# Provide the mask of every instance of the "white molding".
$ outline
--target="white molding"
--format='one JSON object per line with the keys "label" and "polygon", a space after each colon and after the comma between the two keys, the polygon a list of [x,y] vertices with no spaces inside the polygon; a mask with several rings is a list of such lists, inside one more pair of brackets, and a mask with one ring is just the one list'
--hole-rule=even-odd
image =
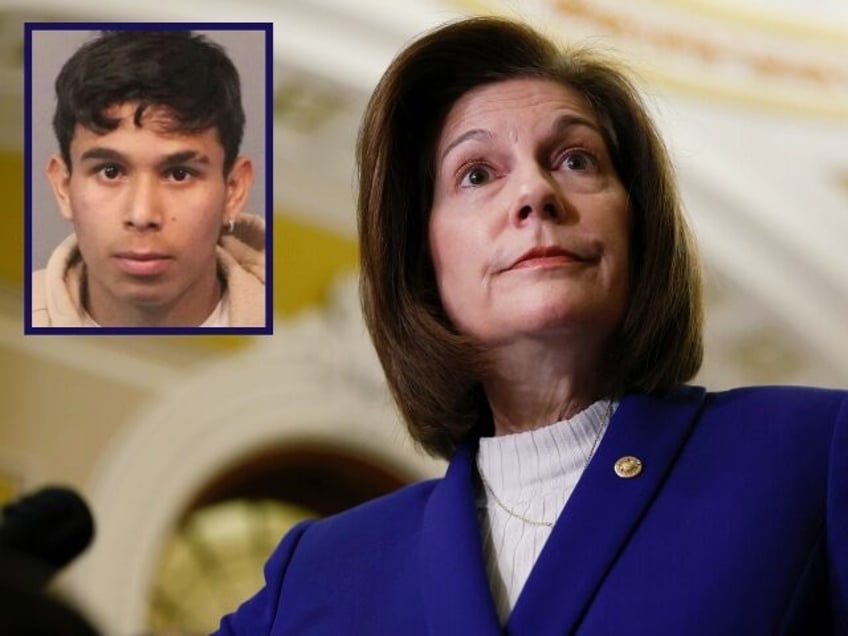
{"label": "white molding", "polygon": [[199,491],[226,468],[265,448],[307,441],[331,446],[415,479],[432,477],[442,473],[444,464],[414,451],[392,407],[376,362],[355,305],[356,292],[354,280],[347,280],[337,291],[334,303],[324,312],[307,314],[290,325],[278,325],[275,337],[252,350],[209,367],[163,392],[113,440],[97,467],[87,492],[99,526],[94,547],[70,572],[64,588],[108,634],[140,633],[144,628],[155,564],[176,520]]}

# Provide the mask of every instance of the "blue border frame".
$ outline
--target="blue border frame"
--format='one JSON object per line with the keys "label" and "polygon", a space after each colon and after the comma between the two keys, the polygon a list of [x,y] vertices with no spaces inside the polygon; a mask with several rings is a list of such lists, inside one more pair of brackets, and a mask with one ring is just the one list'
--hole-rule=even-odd
{"label": "blue border frame", "polygon": [[[274,225],[273,192],[273,24],[269,22],[247,22],[241,23],[209,22],[24,22],[24,203],[24,333],[28,335],[207,335],[273,335],[273,229]],[[265,327],[217,327],[213,328],[191,327],[32,327],[32,100],[32,31],[92,31],[97,30],[150,30],[265,31],[265,208],[266,238]]]}

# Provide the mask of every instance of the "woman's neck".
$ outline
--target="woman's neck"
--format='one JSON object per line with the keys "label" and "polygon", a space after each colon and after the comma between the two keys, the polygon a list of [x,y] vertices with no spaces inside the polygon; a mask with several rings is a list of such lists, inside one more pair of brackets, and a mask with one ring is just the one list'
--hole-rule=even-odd
{"label": "woman's neck", "polygon": [[491,350],[489,372],[482,382],[492,411],[496,436],[536,429],[573,416],[587,407],[602,396],[602,379],[599,375],[598,353],[577,355],[563,344],[544,340],[527,339]]}

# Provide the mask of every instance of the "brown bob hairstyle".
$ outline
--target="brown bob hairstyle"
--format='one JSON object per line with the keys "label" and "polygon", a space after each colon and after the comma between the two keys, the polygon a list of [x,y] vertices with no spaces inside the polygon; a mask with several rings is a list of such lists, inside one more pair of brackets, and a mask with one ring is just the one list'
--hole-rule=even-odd
{"label": "brown bob hairstyle", "polygon": [[684,218],[673,172],[664,146],[634,86],[615,65],[586,50],[564,50],[526,25],[498,18],[470,18],[443,26],[414,41],[394,59],[373,93],[366,110],[358,138],[358,218],[361,254],[361,294],[365,318],[392,392],[414,439],[430,453],[448,457],[466,440],[493,432],[491,413],[479,379],[485,354],[453,328],[441,305],[427,241],[434,185],[435,147],[446,116],[458,98],[474,87],[515,78],[547,78],[583,95],[598,118],[617,173],[629,195],[634,221],[630,250],[630,297],[628,307],[600,365],[607,395],[619,397],[629,392],[659,392],[692,378],[702,361],[702,309],[700,263]]}

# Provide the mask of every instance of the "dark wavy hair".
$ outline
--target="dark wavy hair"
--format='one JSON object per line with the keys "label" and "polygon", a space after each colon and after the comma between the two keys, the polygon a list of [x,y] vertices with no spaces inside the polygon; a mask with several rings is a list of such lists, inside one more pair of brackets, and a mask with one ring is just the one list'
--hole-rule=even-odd
{"label": "dark wavy hair", "polygon": [[498,18],[470,18],[441,27],[413,42],[394,59],[377,86],[366,109],[357,144],[358,178],[358,221],[361,255],[361,294],[365,318],[391,390],[414,439],[431,453],[448,457],[468,438],[491,433],[492,417],[479,378],[481,352],[451,326],[440,301],[427,241],[434,183],[435,147],[447,113],[459,97],[476,86],[517,78],[547,78],[583,95],[598,119],[617,174],[628,193],[634,217],[630,249],[630,297],[625,314],[600,363],[611,396],[637,391],[658,392],[692,378],[702,362],[702,296],[700,262],[683,214],[674,174],[665,148],[634,86],[616,65],[585,49],[564,50],[526,25]]}
{"label": "dark wavy hair", "polygon": [[57,103],[53,124],[62,157],[67,167],[71,169],[70,145],[77,124],[101,134],[114,130],[120,121],[107,117],[105,111],[116,104],[138,102],[134,117],[135,125],[140,127],[144,111],[151,106],[165,106],[175,115],[174,131],[190,133],[216,128],[224,153],[224,173],[229,173],[239,152],[245,122],[238,72],[222,47],[202,36],[188,31],[170,30],[152,31],[131,30],[127,31],[105,31],[78,49],[64,65],[55,83]]}

